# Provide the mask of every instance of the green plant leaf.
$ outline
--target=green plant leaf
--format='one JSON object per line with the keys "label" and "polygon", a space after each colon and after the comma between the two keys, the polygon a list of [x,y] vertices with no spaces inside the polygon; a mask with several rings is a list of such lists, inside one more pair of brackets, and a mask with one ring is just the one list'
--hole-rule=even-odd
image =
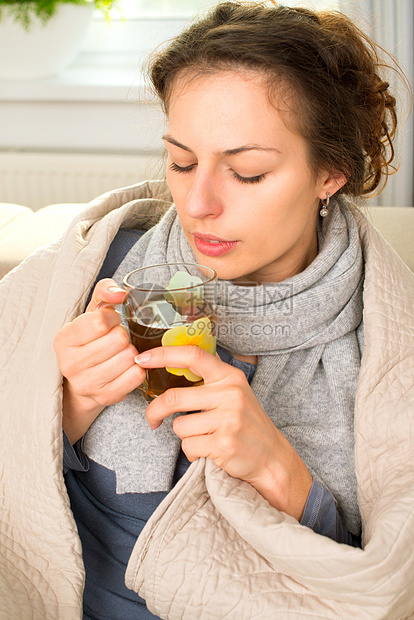
{"label": "green plant leaf", "polygon": [[87,6],[92,5],[103,13],[108,20],[109,14],[111,10],[119,5],[119,0],[24,0],[0,0],[0,22],[6,9],[13,18],[15,22],[21,25],[25,30],[29,30],[32,22],[33,18],[37,18],[45,25],[55,13],[59,4],[71,4]]}

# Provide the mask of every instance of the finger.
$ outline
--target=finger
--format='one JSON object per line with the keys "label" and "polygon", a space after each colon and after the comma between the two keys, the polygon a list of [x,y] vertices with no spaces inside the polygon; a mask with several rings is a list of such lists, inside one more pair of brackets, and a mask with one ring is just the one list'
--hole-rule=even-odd
{"label": "finger", "polygon": [[220,360],[220,358],[211,354],[197,346],[193,345],[185,346],[167,346],[154,348],[138,355],[134,360],[141,366],[147,368],[159,368],[166,367],[188,369],[197,376],[201,376],[204,380],[205,384],[212,383],[220,380],[227,376],[234,369]]}
{"label": "finger", "polygon": [[117,283],[113,280],[108,278],[99,281],[96,285],[92,294],[91,300],[86,308],[86,312],[91,312],[96,310],[97,306],[103,302],[116,305],[122,302],[127,294],[127,292],[117,285]]}
{"label": "finger", "polygon": [[93,366],[110,359],[122,351],[130,349],[129,357],[136,354],[136,349],[131,343],[129,339],[129,334],[127,328],[123,325],[115,325],[107,334],[90,342],[85,346],[73,350],[73,355],[82,366],[86,368]]}
{"label": "finger", "polygon": [[[137,370],[133,365],[111,382],[108,386],[111,391],[116,397],[111,402],[120,402],[120,400],[124,400],[128,394],[143,384],[146,376],[142,369]],[[121,397],[117,396],[121,393]]]}
{"label": "finger", "polygon": [[140,386],[145,379],[145,375],[142,369],[136,367],[136,365],[131,365],[124,372],[104,385],[98,393],[95,399],[101,406],[107,406],[125,400],[128,394]]}
{"label": "finger", "polygon": [[192,462],[202,457],[211,458],[212,453],[214,445],[214,439],[212,435],[200,435],[198,436],[194,436],[183,439],[181,443],[181,447],[184,453],[187,457],[190,462]]}
{"label": "finger", "polygon": [[60,368],[63,375],[69,378],[96,367],[105,362],[109,362],[122,353],[128,360],[129,364],[133,364],[137,352],[134,346],[130,343],[128,334],[123,326],[117,326],[105,337],[87,344],[82,347],[73,347],[66,351],[65,355],[58,356],[60,361]]}
{"label": "finger", "polygon": [[71,383],[76,392],[84,396],[95,397],[101,393],[111,394],[116,392],[117,398],[112,402],[117,402],[123,396],[137,387],[145,380],[146,374],[144,370],[133,363],[133,356],[129,350],[124,351],[101,363],[80,373],[72,379]]}
{"label": "finger", "polygon": [[128,358],[132,358],[132,362],[137,353],[135,348],[130,342],[128,330],[122,325],[115,325],[107,334],[102,337],[90,342],[79,350],[79,347],[73,350],[73,356],[76,357],[78,364],[85,368],[94,366],[112,358],[122,351],[129,350]]}
{"label": "finger", "polygon": [[103,337],[116,326],[119,325],[121,320],[119,314],[114,310],[110,308],[106,308],[101,310],[93,312],[89,312],[78,316],[70,323],[64,326],[56,336],[56,345],[57,349],[61,347],[73,347],[82,346]]}
{"label": "finger", "polygon": [[200,435],[209,435],[217,431],[218,423],[219,425],[217,411],[200,411],[181,416],[176,418],[173,423],[173,430],[178,437],[183,440],[183,439]]}
{"label": "finger", "polygon": [[158,428],[164,419],[177,412],[199,411],[202,408],[204,412],[216,407],[217,395],[216,391],[208,389],[208,386],[197,386],[199,387],[171,388],[155,399],[151,403],[147,408],[146,415],[149,425],[153,429]]}

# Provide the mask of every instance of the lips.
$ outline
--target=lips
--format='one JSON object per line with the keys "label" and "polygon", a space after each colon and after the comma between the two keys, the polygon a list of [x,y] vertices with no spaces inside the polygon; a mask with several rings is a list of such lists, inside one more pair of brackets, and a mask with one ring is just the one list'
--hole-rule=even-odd
{"label": "lips", "polygon": [[209,256],[220,256],[225,254],[231,250],[237,245],[238,241],[231,241],[220,238],[214,235],[206,234],[195,232],[193,235],[194,241],[198,251],[204,255]]}

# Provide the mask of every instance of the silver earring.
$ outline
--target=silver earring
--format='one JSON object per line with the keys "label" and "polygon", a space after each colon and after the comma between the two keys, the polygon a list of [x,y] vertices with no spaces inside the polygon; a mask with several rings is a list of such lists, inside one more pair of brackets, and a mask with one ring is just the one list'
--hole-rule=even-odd
{"label": "silver earring", "polygon": [[328,208],[330,200],[330,196],[329,191],[326,196],[326,198],[325,203],[322,199],[322,207],[320,210],[320,216],[322,217],[326,217],[328,214],[329,213]]}

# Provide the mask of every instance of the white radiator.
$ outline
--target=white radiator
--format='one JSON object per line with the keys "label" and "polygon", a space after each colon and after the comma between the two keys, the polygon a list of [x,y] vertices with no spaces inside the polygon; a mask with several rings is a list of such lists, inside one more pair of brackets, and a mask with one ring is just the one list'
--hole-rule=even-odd
{"label": "white radiator", "polygon": [[85,154],[67,153],[1,152],[0,157],[0,201],[20,204],[36,210],[50,204],[72,202],[86,202],[109,190],[129,185],[150,178],[160,178],[162,167],[159,155]]}

